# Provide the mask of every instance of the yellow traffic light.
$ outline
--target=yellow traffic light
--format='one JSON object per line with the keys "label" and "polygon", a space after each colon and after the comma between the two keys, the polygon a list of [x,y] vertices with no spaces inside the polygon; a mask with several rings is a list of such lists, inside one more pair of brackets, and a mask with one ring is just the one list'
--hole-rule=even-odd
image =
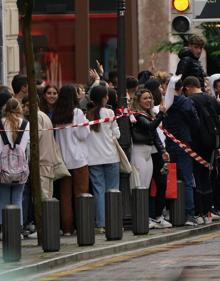
{"label": "yellow traffic light", "polygon": [[190,1],[188,0],[173,0],[173,8],[180,12],[184,12],[185,11],[189,8],[190,4]]}

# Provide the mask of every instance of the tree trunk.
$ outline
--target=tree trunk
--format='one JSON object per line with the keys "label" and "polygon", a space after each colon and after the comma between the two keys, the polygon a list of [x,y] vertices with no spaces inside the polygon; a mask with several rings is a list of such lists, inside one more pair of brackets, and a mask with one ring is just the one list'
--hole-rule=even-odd
{"label": "tree trunk", "polygon": [[39,166],[39,150],[38,127],[38,120],[37,113],[38,109],[37,94],[35,74],[34,65],[33,42],[32,43],[31,28],[32,14],[33,0],[23,0],[22,26],[23,30],[24,44],[27,72],[28,82],[29,104],[30,110],[30,149],[31,153],[30,170],[31,185],[32,193],[34,204],[35,217],[38,235],[38,244],[41,245],[42,228],[41,221],[42,216],[41,197],[40,179]]}

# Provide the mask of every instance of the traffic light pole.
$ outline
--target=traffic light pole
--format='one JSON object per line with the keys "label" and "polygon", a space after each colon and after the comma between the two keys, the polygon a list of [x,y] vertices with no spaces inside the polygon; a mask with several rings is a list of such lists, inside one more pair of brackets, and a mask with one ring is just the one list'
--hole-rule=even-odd
{"label": "traffic light pole", "polygon": [[[117,57],[118,83],[118,99],[119,107],[127,107],[126,90],[126,70],[125,47],[125,18],[126,4],[126,0],[117,0],[117,30],[118,34]],[[129,175],[120,173],[120,189],[122,193],[123,217],[124,228],[129,228],[131,225],[131,205],[130,190]],[[130,160],[130,149],[131,141],[130,130],[129,117],[123,117],[118,120],[118,123],[120,128],[121,136],[119,141],[121,146]]]}

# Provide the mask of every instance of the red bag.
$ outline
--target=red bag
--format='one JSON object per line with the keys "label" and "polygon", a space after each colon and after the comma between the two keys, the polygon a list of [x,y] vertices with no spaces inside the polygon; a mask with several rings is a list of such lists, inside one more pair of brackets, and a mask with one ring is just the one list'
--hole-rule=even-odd
{"label": "red bag", "polygon": [[177,176],[176,167],[176,163],[168,163],[167,166],[168,170],[167,181],[167,185],[165,197],[168,199],[177,199]]}

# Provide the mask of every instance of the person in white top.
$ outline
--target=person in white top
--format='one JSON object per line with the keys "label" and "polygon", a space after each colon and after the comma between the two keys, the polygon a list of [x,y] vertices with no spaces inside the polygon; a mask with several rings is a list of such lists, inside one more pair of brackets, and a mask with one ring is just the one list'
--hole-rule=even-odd
{"label": "person in white top", "polygon": [[[7,102],[3,111],[1,121],[5,130],[12,130],[10,131],[6,131],[7,138],[12,147],[14,147],[14,144],[17,138],[18,134],[17,130],[19,129],[21,125],[23,120],[22,109],[19,101],[11,97]],[[24,186],[24,183],[13,183],[9,184],[4,183],[0,183],[0,226],[2,223],[2,209],[7,205],[12,204],[16,205],[20,208],[20,212],[21,216],[20,215],[21,226],[23,225],[22,198]],[[22,135],[20,143],[20,148],[25,152],[29,143],[29,123],[26,124],[25,130]],[[0,136],[0,154],[5,146],[3,141],[2,136]]]}
{"label": "person in white top", "polygon": [[[104,200],[105,192],[109,189],[119,189],[119,157],[115,143],[114,138],[120,138],[120,131],[117,122],[113,120],[113,122],[99,124],[91,126],[91,132],[86,142],[88,147],[88,157],[89,173],[92,192],[95,198],[96,204],[96,226],[101,232],[105,225],[105,209]],[[110,109],[105,108],[108,100],[108,91],[106,87],[102,86],[97,86],[92,89],[90,95],[91,102],[88,106],[87,117],[90,120],[94,120],[109,117],[114,117],[114,112]]]}
{"label": "person in white top", "polygon": [[[85,127],[75,127],[56,130],[55,134],[55,138],[60,150],[64,162],[72,177],[66,177],[61,179],[60,186],[61,217],[61,225],[64,235],[68,235],[72,234],[74,230],[73,219],[73,202],[74,198],[83,193],[88,193],[89,183],[88,161],[84,141],[88,138],[90,131],[89,126]],[[72,84],[61,87],[56,106],[52,119],[53,126],[67,126],[73,124],[79,124],[87,121],[87,120],[82,111],[78,108],[78,99],[76,89]]]}

